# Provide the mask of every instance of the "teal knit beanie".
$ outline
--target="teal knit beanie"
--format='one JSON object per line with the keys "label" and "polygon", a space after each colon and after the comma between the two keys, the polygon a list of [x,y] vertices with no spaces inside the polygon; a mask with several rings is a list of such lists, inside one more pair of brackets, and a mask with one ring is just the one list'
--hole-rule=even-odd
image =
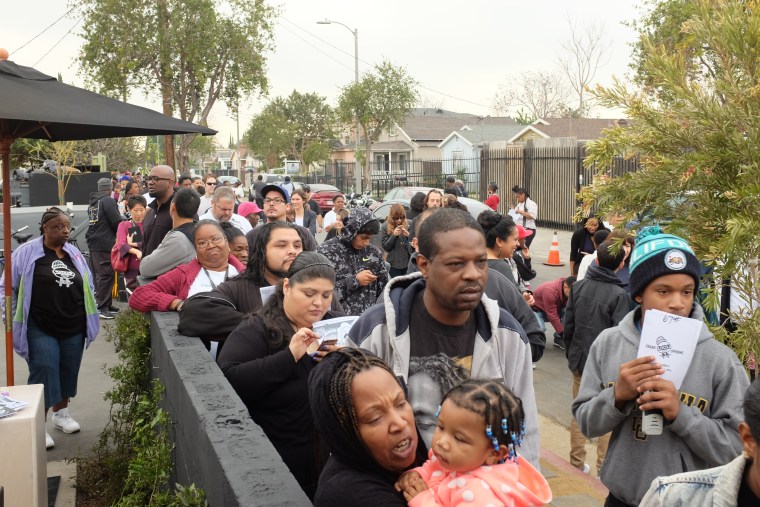
{"label": "teal knit beanie", "polygon": [[635,246],[631,254],[631,259],[629,268],[630,276],[629,283],[632,297],[639,296],[653,280],[662,276],[672,274],[686,274],[692,276],[695,282],[695,291],[699,286],[701,270],[699,262],[687,241],[675,235],[665,234],[658,226],[644,227],[637,235]]}

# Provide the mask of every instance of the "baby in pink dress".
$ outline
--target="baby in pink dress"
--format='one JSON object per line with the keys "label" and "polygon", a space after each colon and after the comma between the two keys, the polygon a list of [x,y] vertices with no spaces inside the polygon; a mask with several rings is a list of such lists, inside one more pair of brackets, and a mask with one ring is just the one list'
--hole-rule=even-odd
{"label": "baby in pink dress", "polygon": [[411,507],[442,506],[541,506],[551,501],[552,495],[548,484],[542,475],[529,462],[519,459],[515,449],[521,444],[524,434],[524,414],[520,400],[501,384],[493,381],[470,379],[453,388],[444,398],[441,406],[428,460],[423,465],[404,474],[396,484],[396,489],[402,492]]}

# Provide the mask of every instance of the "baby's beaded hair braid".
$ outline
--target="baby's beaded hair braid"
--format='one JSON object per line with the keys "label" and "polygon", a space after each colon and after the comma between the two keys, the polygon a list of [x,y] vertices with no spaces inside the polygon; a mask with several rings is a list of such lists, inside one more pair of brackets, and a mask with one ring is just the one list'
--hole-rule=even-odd
{"label": "baby's beaded hair braid", "polygon": [[502,384],[491,380],[469,379],[454,387],[444,396],[442,403],[448,399],[458,406],[471,411],[484,417],[485,427],[484,431],[497,452],[504,446],[509,450],[506,458],[517,463],[518,459],[516,448],[520,446],[524,438],[525,432],[525,418],[521,400]]}

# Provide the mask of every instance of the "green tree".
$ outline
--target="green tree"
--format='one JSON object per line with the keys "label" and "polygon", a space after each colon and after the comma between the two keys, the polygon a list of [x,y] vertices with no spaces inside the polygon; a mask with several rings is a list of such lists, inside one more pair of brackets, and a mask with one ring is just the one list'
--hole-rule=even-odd
{"label": "green tree", "polygon": [[214,155],[216,148],[215,138],[212,136],[196,136],[190,144],[189,149],[189,154],[191,162],[195,163],[198,167],[202,167],[202,162],[205,157]]}
{"label": "green tree", "polygon": [[[82,71],[101,92],[126,100],[132,90],[161,96],[164,114],[175,115],[184,120],[204,124],[218,99],[234,107],[242,96],[267,90],[266,53],[272,49],[272,25],[276,11],[262,0],[76,0],[84,19],[82,34],[84,41],[79,56]],[[189,147],[195,135],[181,136],[178,164],[174,164],[173,138],[166,138],[166,162],[183,172],[187,170],[189,163]]]}
{"label": "green tree", "polygon": [[[737,333],[726,335],[722,329],[716,332],[733,347],[741,359],[760,352],[760,285],[757,268],[760,255],[760,134],[758,91],[760,87],[760,0],[694,0],[694,12],[681,26],[685,38],[701,41],[706,61],[719,61],[713,72],[695,79],[692,66],[694,54],[691,46],[665,46],[646,36],[640,41],[643,57],[641,71],[658,86],[634,92],[618,81],[608,89],[597,87],[596,94],[604,106],[624,109],[631,120],[629,126],[611,128],[602,139],[590,144],[587,164],[598,168],[592,184],[581,193],[584,209],[597,206],[601,212],[623,211],[629,219],[646,210],[641,219],[646,223],[660,220],[665,229],[689,239],[698,256],[714,269],[718,286],[707,291],[707,302],[716,307],[721,281],[729,279],[745,301],[750,302],[754,310],[731,316],[740,324]],[[607,169],[617,155],[640,157],[642,170],[612,179]],[[666,104],[660,100],[663,92],[669,99]]]}
{"label": "green tree", "polygon": [[[417,81],[409,75],[405,68],[395,66],[387,60],[376,66],[373,72],[365,74],[360,81],[344,87],[338,103],[338,114],[342,121],[351,124],[357,119],[362,131],[362,136],[370,154],[372,143],[378,140],[382,132],[396,125],[403,126],[406,116],[418,100]],[[369,188],[370,182],[369,174],[371,157],[365,157],[363,183]]]}
{"label": "green tree", "polygon": [[254,117],[244,138],[247,146],[265,157],[268,167],[273,167],[283,154],[300,161],[302,170],[307,170],[312,162],[323,160],[329,156],[329,144],[336,136],[334,129],[335,121],[335,113],[327,103],[325,98],[315,93],[301,93],[295,90],[286,98],[277,97],[268,104],[260,114]]}
{"label": "green tree", "polygon": [[630,66],[633,72],[633,78],[637,84],[659,95],[661,101],[669,102],[668,90],[662,89],[652,75],[648,73],[646,65],[651,54],[647,47],[653,45],[678,53],[683,56],[688,78],[693,81],[698,81],[707,76],[715,77],[715,69],[720,64],[714,52],[710,51],[705,41],[696,40],[693,33],[682,30],[682,26],[697,12],[697,4],[692,0],[645,0],[641,18],[628,23],[638,34],[638,40],[632,44],[632,62]]}

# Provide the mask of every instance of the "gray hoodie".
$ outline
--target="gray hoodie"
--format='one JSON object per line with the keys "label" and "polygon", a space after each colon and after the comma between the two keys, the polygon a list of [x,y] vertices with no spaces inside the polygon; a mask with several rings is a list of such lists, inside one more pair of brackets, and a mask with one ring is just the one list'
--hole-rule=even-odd
{"label": "gray hoodie", "polygon": [[[737,427],[743,419],[741,404],[749,383],[745,370],[732,350],[715,340],[705,324],[702,329],[692,361],[680,390],[681,406],[677,417],[672,423],[666,422],[663,435],[646,437],[641,431],[641,414],[634,401],[628,402],[622,412],[615,408],[613,384],[617,381],[619,366],[636,358],[641,334],[637,326],[642,311],[638,308],[627,314],[619,326],[604,330],[591,347],[582,378],[579,394],[572,406],[573,413],[584,435],[594,437],[613,432],[600,478],[612,495],[631,505],[638,505],[655,477],[709,468],[725,464],[735,458],[742,450]],[[702,321],[703,315],[700,305],[694,304],[691,317]]]}

